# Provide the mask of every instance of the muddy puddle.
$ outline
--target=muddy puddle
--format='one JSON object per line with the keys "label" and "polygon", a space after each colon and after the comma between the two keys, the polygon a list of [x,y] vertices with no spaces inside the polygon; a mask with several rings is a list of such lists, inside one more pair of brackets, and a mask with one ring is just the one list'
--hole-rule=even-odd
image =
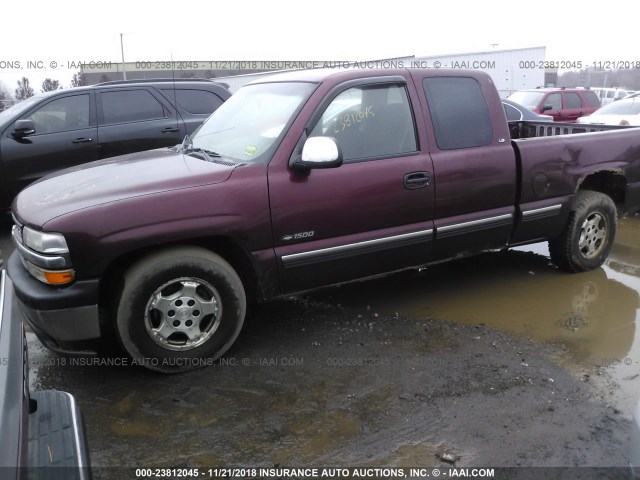
{"label": "muddy puddle", "polygon": [[393,277],[349,285],[312,295],[315,299],[387,314],[398,314],[420,319],[441,319],[473,325],[484,324],[502,331],[565,346],[565,355],[559,359],[565,365],[578,371],[589,371],[595,366],[601,366],[619,386],[615,393],[625,414],[629,415],[640,396],[640,216],[621,219],[615,245],[605,265],[597,270],[578,274],[561,273],[550,263],[547,244],[543,243],[518,248],[508,252],[490,254],[430,267],[420,273],[410,272]]}
{"label": "muddy puddle", "polygon": [[[430,425],[443,423],[426,417],[418,399],[427,395],[413,392],[414,385],[436,385],[433,379],[415,381],[412,361],[424,354],[421,344],[438,337],[425,332],[420,323],[398,318],[399,335],[386,329],[380,317],[361,318],[349,314],[336,317],[336,311],[314,303],[289,301],[271,305],[258,315],[270,317],[271,324],[260,318],[247,326],[237,348],[214,366],[183,375],[165,376],[135,368],[78,365],[44,350],[30,333],[31,387],[37,389],[54,387],[73,392],[82,408],[87,422],[95,478],[118,478],[117,466],[186,466],[363,465],[439,465],[437,454],[449,447],[435,438]],[[444,338],[435,351],[453,345]],[[450,386],[443,380],[440,388],[447,390]]]}

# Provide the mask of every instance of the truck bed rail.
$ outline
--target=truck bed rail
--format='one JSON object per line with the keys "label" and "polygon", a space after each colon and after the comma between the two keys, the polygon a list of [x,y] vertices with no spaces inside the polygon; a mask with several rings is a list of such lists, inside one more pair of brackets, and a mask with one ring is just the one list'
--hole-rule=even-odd
{"label": "truck bed rail", "polygon": [[521,121],[509,122],[510,135],[512,139],[532,138],[537,137],[562,135],[584,133],[631,128],[639,128],[631,126],[620,126],[592,124],[563,123],[555,122],[541,122]]}

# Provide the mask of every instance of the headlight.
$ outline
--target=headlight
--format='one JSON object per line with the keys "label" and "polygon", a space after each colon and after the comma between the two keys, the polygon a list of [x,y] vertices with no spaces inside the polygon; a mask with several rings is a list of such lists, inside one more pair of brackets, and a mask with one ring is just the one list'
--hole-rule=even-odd
{"label": "headlight", "polygon": [[70,253],[63,235],[56,233],[47,233],[34,230],[28,227],[24,227],[22,231],[22,238],[25,246],[37,252],[47,254],[65,254]]}

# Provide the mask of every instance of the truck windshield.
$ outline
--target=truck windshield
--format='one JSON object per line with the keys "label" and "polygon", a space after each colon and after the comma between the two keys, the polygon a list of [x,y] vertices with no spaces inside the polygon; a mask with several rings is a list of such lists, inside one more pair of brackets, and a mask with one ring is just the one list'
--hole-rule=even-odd
{"label": "truck windshield", "polygon": [[272,147],[285,131],[285,127],[293,120],[295,114],[316,87],[314,83],[289,82],[248,85],[243,87],[229,99],[204,122],[190,139],[190,146],[195,149],[201,149],[217,153],[223,157],[242,162],[250,162],[255,161]]}
{"label": "truck windshield", "polygon": [[540,102],[545,92],[518,91],[514,93],[507,98],[510,100],[520,104],[530,109],[536,108]]}

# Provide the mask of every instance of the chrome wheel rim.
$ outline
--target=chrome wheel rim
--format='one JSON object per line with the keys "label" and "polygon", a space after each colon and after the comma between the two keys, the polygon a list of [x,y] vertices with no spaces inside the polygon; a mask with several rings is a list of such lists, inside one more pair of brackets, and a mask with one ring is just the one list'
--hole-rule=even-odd
{"label": "chrome wheel rim", "polygon": [[182,277],[170,281],[155,290],[148,301],[145,310],[145,327],[152,340],[161,347],[176,351],[186,351],[194,349],[206,343],[219,327],[222,311],[222,303],[219,293],[209,282],[193,277]]}
{"label": "chrome wheel rim", "polygon": [[578,247],[583,257],[587,259],[591,259],[599,255],[602,251],[606,243],[608,235],[608,227],[606,217],[597,211],[588,215],[581,227],[579,242]]}

